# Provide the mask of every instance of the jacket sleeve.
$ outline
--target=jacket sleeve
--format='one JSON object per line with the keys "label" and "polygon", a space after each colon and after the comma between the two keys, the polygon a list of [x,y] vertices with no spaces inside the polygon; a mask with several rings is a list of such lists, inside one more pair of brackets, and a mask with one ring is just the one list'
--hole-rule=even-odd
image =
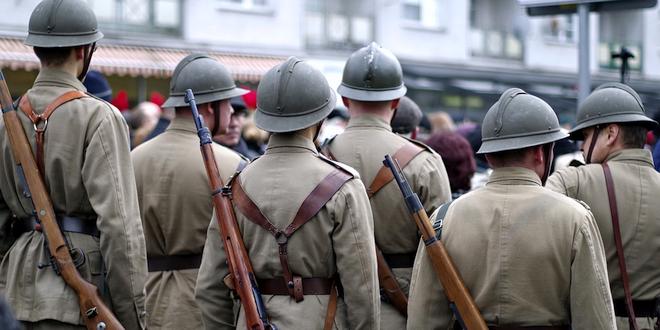
{"label": "jacket sleeve", "polygon": [[576,187],[578,178],[577,175],[577,171],[575,167],[570,167],[563,169],[559,170],[552,174],[547,180],[545,186],[547,188],[558,193],[574,198],[576,197]]}
{"label": "jacket sleeve", "polygon": [[334,208],[336,223],[332,238],[336,260],[337,269],[344,289],[344,300],[347,306],[349,329],[379,329],[380,309],[380,303],[376,262],[373,219],[366,191],[361,181],[357,178],[348,181],[335,197],[338,206]]}
{"label": "jacket sleeve", "polygon": [[615,319],[607,272],[607,268],[602,240],[595,221],[591,212],[587,212],[587,217],[582,223],[574,238],[572,251],[573,255],[571,270],[570,306],[572,319],[572,329],[616,329]]}
{"label": "jacket sleeve", "polygon": [[100,231],[100,246],[107,271],[107,280],[112,299],[113,311],[126,329],[137,329],[144,328],[145,314],[145,284],[147,273],[145,242],[140,217],[136,187],[129,148],[128,129],[120,114],[113,109],[99,108],[101,118],[87,145],[82,172],[83,181],[91,204],[97,215],[97,226]]}
{"label": "jacket sleeve", "polygon": [[234,303],[229,290],[222,280],[229,274],[223,244],[219,232],[219,226],[214,212],[214,214],[207,232],[207,236],[203,252],[202,260],[198,274],[195,290],[195,299],[201,311],[204,325],[206,329],[235,329]]}
{"label": "jacket sleeve", "polygon": [[443,162],[440,156],[435,153],[425,153],[428,154],[421,165],[421,169],[415,173],[419,173],[415,185],[420,199],[428,215],[433,213],[437,207],[451,200],[451,190],[446,170]]}
{"label": "jacket sleeve", "polygon": [[411,278],[411,284],[409,293],[408,310],[407,329],[413,330],[422,329],[448,329],[452,316],[444,290],[437,277],[434,271],[423,242],[420,240]]}

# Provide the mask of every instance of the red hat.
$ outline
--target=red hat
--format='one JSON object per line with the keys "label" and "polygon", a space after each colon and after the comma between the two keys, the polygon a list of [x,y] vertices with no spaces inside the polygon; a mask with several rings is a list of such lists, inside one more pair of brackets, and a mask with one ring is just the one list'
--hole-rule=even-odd
{"label": "red hat", "polygon": [[150,95],[149,101],[161,107],[165,100],[164,96],[158,92],[157,91],[153,91]]}
{"label": "red hat", "polygon": [[250,89],[244,86],[240,86],[250,91],[246,94],[242,95],[242,98],[244,102],[246,107],[249,109],[256,109],[257,105],[257,95],[256,91]]}
{"label": "red hat", "polygon": [[111,104],[112,104],[121,111],[124,111],[129,109],[130,108],[129,103],[127,92],[124,90],[119,90],[116,96],[112,99]]}

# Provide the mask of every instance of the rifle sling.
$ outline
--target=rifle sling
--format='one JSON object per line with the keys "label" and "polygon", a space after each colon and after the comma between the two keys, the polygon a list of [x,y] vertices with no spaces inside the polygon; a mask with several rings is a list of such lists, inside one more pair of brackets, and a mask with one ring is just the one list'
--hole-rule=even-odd
{"label": "rifle sling", "polygon": [[635,318],[635,315],[632,298],[629,283],[629,279],[626,267],[619,222],[617,203],[612,175],[608,165],[606,162],[601,165],[604,173],[612,222],[612,227],[620,271],[625,295],[625,302],[630,328],[636,330],[638,329]]}
{"label": "rifle sling", "polygon": [[[402,169],[416,156],[424,150],[424,149],[412,143],[408,142],[398,149],[392,157],[399,165]],[[383,165],[380,168],[373,180],[367,189],[368,196],[371,198],[386,185],[394,179],[394,178],[389,168]]]}
{"label": "rifle sling", "polygon": [[38,168],[43,178],[45,178],[44,159],[44,137],[46,129],[48,125],[48,120],[52,113],[65,103],[77,99],[88,96],[84,92],[77,90],[73,90],[64,93],[58,97],[46,107],[43,113],[39,114],[35,113],[27,95],[28,94],[23,95],[19,103],[19,108],[32,122],[36,134],[35,138],[36,148],[36,160]]}
{"label": "rifle sling", "polygon": [[321,209],[352,176],[348,173],[338,168],[336,168],[321,181],[304,200],[293,220],[284,230],[278,229],[265,217],[258,207],[249,197],[244,191],[240,183],[240,178],[236,178],[231,182],[232,198],[238,208],[249,220],[265,229],[274,236],[279,246],[279,254],[285,280],[288,287],[289,295],[299,302],[304,299],[303,279],[299,276],[293,274],[289,267],[287,246],[289,238],[303,225],[312,219]]}

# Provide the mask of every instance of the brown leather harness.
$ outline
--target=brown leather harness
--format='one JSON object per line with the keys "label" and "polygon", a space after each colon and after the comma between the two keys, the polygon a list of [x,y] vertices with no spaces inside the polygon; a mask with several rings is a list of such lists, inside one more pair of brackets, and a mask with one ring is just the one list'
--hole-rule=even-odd
{"label": "brown leather harness", "polygon": [[622,243],[616,197],[614,188],[614,184],[610,169],[606,162],[602,164],[604,174],[612,222],[612,226],[619,267],[624,290],[626,311],[627,311],[630,329],[637,330],[638,328],[635,318],[635,315],[629,282],[628,272],[627,271]]}
{"label": "brown leather harness", "polygon": [[87,97],[87,94],[78,90],[71,90],[59,96],[45,108],[44,112],[40,114],[35,113],[33,108],[26,94],[22,96],[19,102],[19,108],[32,121],[36,136],[35,140],[36,144],[36,163],[43,178],[45,176],[44,161],[44,140],[45,134],[48,124],[48,120],[52,113],[65,103],[79,98]]}

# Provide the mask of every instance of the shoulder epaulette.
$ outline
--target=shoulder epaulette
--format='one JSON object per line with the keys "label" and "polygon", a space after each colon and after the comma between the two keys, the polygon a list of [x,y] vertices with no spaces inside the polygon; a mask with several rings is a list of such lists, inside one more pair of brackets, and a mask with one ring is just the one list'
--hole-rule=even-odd
{"label": "shoulder epaulette", "polygon": [[345,172],[353,177],[357,177],[359,176],[357,171],[351,167],[347,165],[337,161],[333,160],[330,159],[321,153],[318,153],[318,158],[336,168],[344,172]]}

